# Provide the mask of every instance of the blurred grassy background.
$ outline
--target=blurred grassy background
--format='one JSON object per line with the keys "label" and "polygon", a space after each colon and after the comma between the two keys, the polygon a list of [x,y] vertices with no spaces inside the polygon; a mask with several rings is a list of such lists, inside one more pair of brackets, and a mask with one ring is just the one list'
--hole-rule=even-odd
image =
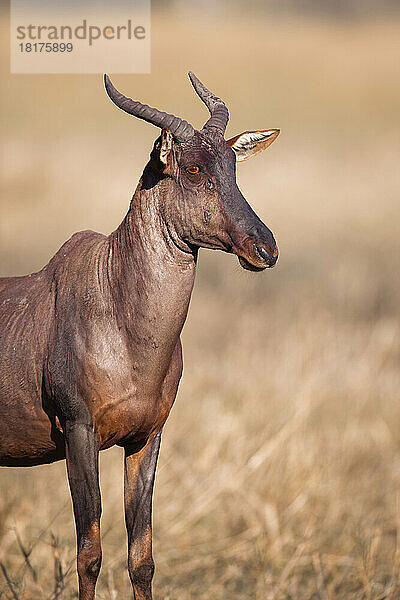
{"label": "blurred grassy background", "polygon": [[[185,76],[190,68],[227,102],[231,112],[228,137],[246,129],[281,127],[281,137],[266,153],[238,167],[239,186],[260,216],[275,233],[281,254],[276,270],[256,275],[241,270],[233,256],[202,250],[196,287],[184,336],[185,370],[176,405],[165,428],[155,491],[155,598],[182,600],[192,598],[276,600],[396,599],[400,597],[400,374],[399,272],[400,18],[386,14],[360,19],[339,11],[333,16],[275,11],[264,13],[256,3],[226,11],[226,3],[201,3],[197,9],[177,3],[153,6],[151,76],[114,76],[117,86],[129,95],[186,118],[199,127],[208,116]],[[4,10],[1,19],[2,193],[0,203],[0,275],[22,274],[39,269],[74,231],[89,228],[108,233],[120,223],[157,133],[151,126],[117,112],[105,95],[100,76],[9,76],[8,23]],[[28,469],[0,470],[0,558],[19,598],[75,598],[74,531],[64,463]],[[102,453],[103,525],[104,562],[97,593],[102,600],[129,597],[122,505],[122,457],[119,448]],[[0,572],[0,599],[13,597]]]}

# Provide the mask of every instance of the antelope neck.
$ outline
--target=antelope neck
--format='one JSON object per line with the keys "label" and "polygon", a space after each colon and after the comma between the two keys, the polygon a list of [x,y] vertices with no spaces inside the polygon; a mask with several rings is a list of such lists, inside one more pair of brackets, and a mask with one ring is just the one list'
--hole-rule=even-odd
{"label": "antelope neck", "polygon": [[149,179],[148,174],[144,174],[139,182],[128,212],[118,229],[108,237],[107,277],[115,315],[120,329],[124,332],[128,339],[130,348],[140,357],[137,367],[140,371],[146,371],[147,381],[152,378],[156,386],[160,383],[166,371],[186,318],[195,277],[196,258],[193,253],[185,250],[179,239],[163,217],[163,203],[168,201],[168,182],[162,179]]}

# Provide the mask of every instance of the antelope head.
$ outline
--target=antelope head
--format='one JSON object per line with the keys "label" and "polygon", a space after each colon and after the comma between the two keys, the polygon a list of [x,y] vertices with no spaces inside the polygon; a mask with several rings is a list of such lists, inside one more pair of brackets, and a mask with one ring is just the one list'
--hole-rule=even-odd
{"label": "antelope head", "polygon": [[273,234],[252,209],[239,189],[236,180],[236,163],[245,160],[266,149],[279,135],[279,129],[247,131],[225,141],[224,136],[229,117],[228,109],[223,101],[208,90],[192,72],[188,74],[195,90],[209,110],[211,116],[200,131],[186,121],[126,97],[117,90],[105,74],[105,87],[110,98],[119,108],[162,129],[160,137],[155,142],[148,167],[154,171],[168,186],[168,193],[165,197],[162,215],[175,238],[186,251],[196,252],[199,247],[220,249],[237,255],[242,267],[249,270],[258,271],[274,266],[278,257],[278,250]]}

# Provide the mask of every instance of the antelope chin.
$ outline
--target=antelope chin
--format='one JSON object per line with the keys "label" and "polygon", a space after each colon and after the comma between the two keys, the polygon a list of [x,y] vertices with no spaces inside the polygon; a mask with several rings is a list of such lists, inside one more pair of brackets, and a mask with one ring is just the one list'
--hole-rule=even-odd
{"label": "antelope chin", "polygon": [[251,263],[243,257],[238,255],[238,259],[240,264],[244,269],[255,272],[259,272],[265,270],[267,267],[267,265],[262,267],[257,266]]}

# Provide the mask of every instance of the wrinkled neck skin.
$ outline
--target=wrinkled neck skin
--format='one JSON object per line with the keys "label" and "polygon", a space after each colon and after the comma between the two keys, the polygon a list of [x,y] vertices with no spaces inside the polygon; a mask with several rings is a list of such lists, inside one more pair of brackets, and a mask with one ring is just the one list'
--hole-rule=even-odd
{"label": "wrinkled neck skin", "polygon": [[115,315],[120,332],[124,335],[134,358],[134,369],[156,388],[161,385],[186,318],[194,282],[197,252],[189,247],[169,225],[168,212],[172,209],[171,194],[171,180],[167,177],[160,177],[148,164],[133,197],[127,215],[117,230],[110,235],[108,240],[107,277]]}

